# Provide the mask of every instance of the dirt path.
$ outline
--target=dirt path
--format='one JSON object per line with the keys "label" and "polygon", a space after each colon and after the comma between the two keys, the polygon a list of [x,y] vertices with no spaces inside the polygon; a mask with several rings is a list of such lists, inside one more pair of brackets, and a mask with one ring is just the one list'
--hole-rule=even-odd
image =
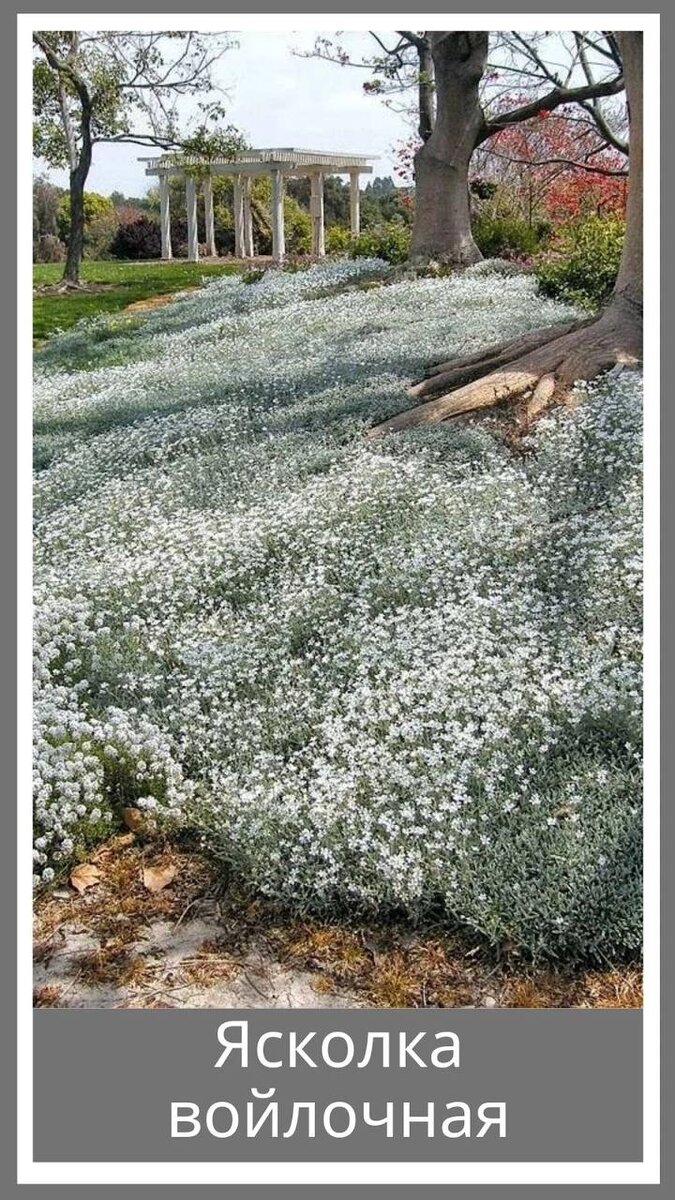
{"label": "dirt path", "polygon": [[157,294],[142,300],[135,301],[125,306],[122,312],[129,313],[147,311],[164,306],[174,301],[184,294],[202,290],[198,284],[193,286],[186,286],[177,291]]}

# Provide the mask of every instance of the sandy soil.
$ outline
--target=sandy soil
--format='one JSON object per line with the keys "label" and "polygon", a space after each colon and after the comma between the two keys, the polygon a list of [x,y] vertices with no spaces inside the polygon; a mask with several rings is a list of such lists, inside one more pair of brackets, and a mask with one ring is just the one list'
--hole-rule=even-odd
{"label": "sandy soil", "polygon": [[79,1008],[194,1007],[205,1008],[436,1007],[640,1007],[642,1002],[640,965],[572,970],[528,963],[511,947],[492,949],[439,927],[415,930],[397,924],[357,926],[325,921],[298,921],[263,899],[247,894],[192,847],[169,844],[145,828],[116,835],[94,852],[79,873],[63,879],[50,891],[37,897],[34,927],[34,1004],[39,1007]]}

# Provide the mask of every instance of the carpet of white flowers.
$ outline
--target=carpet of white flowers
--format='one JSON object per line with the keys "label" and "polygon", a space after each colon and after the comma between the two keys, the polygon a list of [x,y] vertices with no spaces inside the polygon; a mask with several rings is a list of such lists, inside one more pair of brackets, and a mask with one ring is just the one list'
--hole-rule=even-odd
{"label": "carpet of white flowers", "polygon": [[540,421],[527,454],[516,456],[484,427],[454,423],[366,443],[363,429],[407,405],[406,384],[428,361],[476,349],[571,315],[538,295],[532,278],[482,264],[459,277],[377,283],[382,263],[330,263],[301,272],[269,272],[257,283],[228,276],[134,323],[106,318],[59,336],[38,357],[35,392],[35,878],[46,883],[118,822],[121,808],[131,803],[198,829],[206,846],[250,885],[304,913],[379,912],[459,922],[491,938],[566,957],[632,952],[640,943],[641,525],[641,375],[626,371],[590,388],[579,407]]}

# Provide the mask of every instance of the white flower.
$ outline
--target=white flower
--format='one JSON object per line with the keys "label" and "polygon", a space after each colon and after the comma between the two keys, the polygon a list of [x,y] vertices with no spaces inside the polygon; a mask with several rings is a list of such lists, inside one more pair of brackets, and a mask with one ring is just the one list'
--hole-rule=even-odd
{"label": "white flower", "polygon": [[[640,794],[633,762],[641,733],[641,377],[628,371],[587,388],[574,411],[553,412],[535,427],[523,455],[516,456],[484,426],[448,423],[367,443],[363,428],[410,404],[406,386],[433,359],[467,353],[574,315],[538,295],[531,277],[481,270],[441,279],[404,280],[371,290],[346,286],[381,271],[381,264],[354,261],[318,265],[300,273],[270,272],[252,286],[231,275],[144,317],[137,331],[113,337],[105,321],[55,338],[38,357],[35,387],[35,782],[36,874],[76,847],[89,822],[112,821],[126,802],[197,826],[205,843],[266,894],[322,910],[338,901],[418,913],[438,902],[495,938],[512,926],[531,946],[541,947],[559,921],[572,939],[574,900],[626,878],[628,895],[636,873],[616,857],[634,834]],[[639,925],[634,908],[597,933],[608,941]],[[551,815],[573,803],[583,815],[583,828]]]}

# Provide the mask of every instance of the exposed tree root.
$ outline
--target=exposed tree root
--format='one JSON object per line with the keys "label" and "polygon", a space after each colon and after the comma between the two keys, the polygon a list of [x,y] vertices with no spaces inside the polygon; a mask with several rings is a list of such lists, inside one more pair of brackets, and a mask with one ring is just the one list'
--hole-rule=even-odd
{"label": "exposed tree root", "polygon": [[586,326],[591,322],[587,320],[540,329],[522,337],[465,357],[442,362],[428,368],[424,379],[412,385],[409,390],[410,395],[425,399],[465,384],[518,358],[539,348],[553,338]]}
{"label": "exposed tree root", "polygon": [[599,318],[546,329],[470,357],[440,364],[428,379],[412,386],[410,393],[417,397],[431,394],[436,396],[372,428],[367,435],[370,439],[423,424],[435,424],[453,417],[512,401],[523,402],[523,419],[527,423],[553,403],[566,401],[575,382],[590,379],[617,365],[636,365],[642,357],[642,332],[641,315],[617,298]]}
{"label": "exposed tree root", "polygon": [[58,284],[54,286],[54,291],[63,293],[71,291],[83,291],[88,290],[87,285],[80,281],[77,281],[62,279]]}

